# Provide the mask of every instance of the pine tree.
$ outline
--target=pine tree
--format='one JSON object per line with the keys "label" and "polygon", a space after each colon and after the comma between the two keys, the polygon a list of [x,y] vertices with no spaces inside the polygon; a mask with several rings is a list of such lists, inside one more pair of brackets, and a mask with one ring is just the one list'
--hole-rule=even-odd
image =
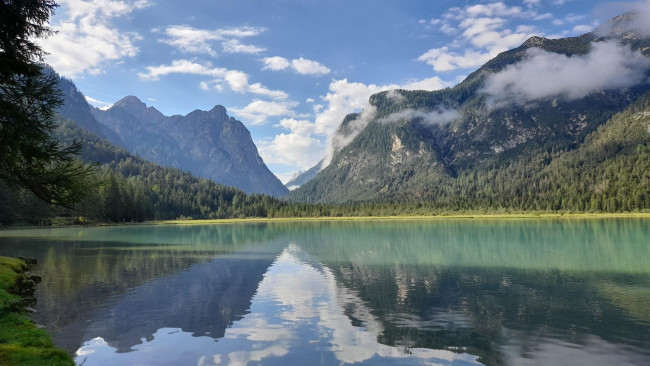
{"label": "pine tree", "polygon": [[47,23],[57,5],[51,0],[3,1],[0,4],[0,179],[10,186],[29,190],[37,197],[47,202],[69,207],[73,207],[87,191],[93,167],[83,165],[74,158],[81,150],[81,144],[75,142],[68,146],[63,146],[59,141],[52,138],[51,133],[55,129],[54,112],[62,103],[61,93],[58,89],[58,79],[49,72],[45,72],[39,62],[42,61],[43,51],[34,39],[46,36],[52,33]]}

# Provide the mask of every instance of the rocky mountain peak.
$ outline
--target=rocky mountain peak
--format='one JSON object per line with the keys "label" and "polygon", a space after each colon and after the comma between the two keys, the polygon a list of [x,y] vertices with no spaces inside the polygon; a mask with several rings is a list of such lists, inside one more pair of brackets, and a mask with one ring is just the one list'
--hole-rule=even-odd
{"label": "rocky mountain peak", "polygon": [[546,38],[538,36],[532,36],[521,45],[527,48],[538,47],[543,47],[548,40]]}
{"label": "rocky mountain peak", "polygon": [[635,11],[631,11],[610,19],[604,24],[595,29],[594,33],[599,36],[618,38],[622,40],[634,40],[647,39],[650,32],[650,28],[646,19],[647,15]]}
{"label": "rocky mountain peak", "polygon": [[220,105],[215,105],[209,112],[210,114],[217,115],[226,115],[226,109],[224,106]]}
{"label": "rocky mountain peak", "polygon": [[138,119],[144,119],[149,121],[155,124],[159,123],[166,118],[160,111],[153,107],[149,107],[137,97],[131,95],[123,98],[116,102],[112,107],[120,107],[128,112]]}
{"label": "rocky mountain peak", "polygon": [[128,110],[146,110],[147,108],[146,104],[141,101],[138,97],[130,95],[125,97],[114,103],[114,106],[117,106],[122,107]]}

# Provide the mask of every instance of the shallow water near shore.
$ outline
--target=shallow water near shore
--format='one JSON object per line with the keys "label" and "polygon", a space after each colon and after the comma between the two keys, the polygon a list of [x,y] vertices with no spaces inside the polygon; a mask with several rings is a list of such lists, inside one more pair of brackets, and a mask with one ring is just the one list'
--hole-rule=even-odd
{"label": "shallow water near shore", "polygon": [[283,222],[177,226],[128,226],[0,231],[0,255],[34,257],[40,262],[33,272],[42,277],[33,319],[46,327],[57,344],[74,354],[77,364],[164,365],[193,364],[203,365],[370,364],[505,365],[637,365],[650,363],[650,219],[545,219],[505,220],[482,219],[417,221]]}

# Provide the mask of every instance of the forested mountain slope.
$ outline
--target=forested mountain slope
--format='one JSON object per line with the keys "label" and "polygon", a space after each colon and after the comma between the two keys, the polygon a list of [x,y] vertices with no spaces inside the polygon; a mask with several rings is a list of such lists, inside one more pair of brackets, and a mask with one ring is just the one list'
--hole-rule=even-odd
{"label": "forested mountain slope", "polygon": [[331,203],[354,202],[424,202],[438,209],[537,209],[604,210],[608,211],[650,209],[650,199],[647,186],[650,169],[647,152],[650,135],[648,131],[650,50],[649,36],[628,27],[634,14],[626,14],[613,19],[595,31],[579,37],[551,40],[535,36],[517,48],[498,55],[453,88],[430,92],[398,90],[378,93],[370,97],[370,110],[346,117],[338,131],[352,142],[336,147],[331,163],[310,181],[291,193],[288,198],[294,201]]}

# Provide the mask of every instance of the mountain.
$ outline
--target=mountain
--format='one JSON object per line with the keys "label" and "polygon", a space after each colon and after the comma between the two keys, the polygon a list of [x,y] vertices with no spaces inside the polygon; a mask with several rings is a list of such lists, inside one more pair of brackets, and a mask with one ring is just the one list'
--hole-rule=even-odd
{"label": "mountain", "polygon": [[92,112],[92,108],[88,103],[82,93],[77,89],[75,84],[70,80],[62,77],[58,77],[54,70],[48,67],[44,71],[56,75],[59,79],[59,88],[62,94],[63,99],[63,103],[57,111],[57,113],[74,121],[79,126],[95,134],[99,137],[118,145],[124,145],[119,136],[109,129],[97,122]]}
{"label": "mountain", "polygon": [[[650,59],[650,35],[637,31],[635,14],[626,14],[615,18],[593,32],[577,37],[559,39],[531,38],[519,47],[499,54],[453,88],[435,91],[415,91],[395,90],[378,93],[370,97],[370,109],[345,117],[335,137],[334,154],[329,163],[311,180],[289,194],[288,199],[293,201],[328,203],[361,202],[426,202],[436,209],[565,209],[588,210],[611,201],[609,210],[650,208],[647,186],[650,163],[643,159],[650,143],[650,132],[645,132],[633,139],[610,141],[611,137],[595,138],[604,133],[600,127],[629,123],[637,117],[641,123],[647,123]],[[623,186],[626,181],[629,195],[640,195],[634,204],[612,189]],[[640,165],[624,174],[613,173],[604,168],[623,170],[634,160]],[[591,150],[594,139],[607,148],[598,150],[598,156],[583,153]],[[635,115],[622,121],[620,112]]]}
{"label": "mountain", "polygon": [[295,174],[285,185],[290,191],[306,183],[316,176],[319,171],[323,169],[324,159],[320,160],[315,166],[311,168],[306,171],[301,171]]}
{"label": "mountain", "polygon": [[98,136],[156,163],[180,168],[201,177],[213,180],[218,183],[236,187],[248,193],[261,193],[276,196],[285,195],[288,191],[266,166],[259,155],[248,130],[242,123],[227,115],[224,107],[218,106],[207,112],[197,110],[185,116],[165,116],[153,107],[148,107],[137,98],[130,96],[119,101],[106,111],[90,107],[81,93],[70,80],[61,77],[60,86],[65,102],[58,113]]}
{"label": "mountain", "polygon": [[[176,167],[190,172],[197,176],[213,180],[218,183],[235,187],[249,193],[258,193],[280,196],[285,195],[288,191],[266,166],[260,156],[251,138],[250,133],[242,123],[227,115],[224,107],[216,106],[208,112],[197,110],[185,116],[165,116],[153,107],[148,107],[136,97],[128,96],[117,102],[109,109],[105,111],[90,106],[83,95],[70,79],[60,78],[59,85],[64,103],[57,112],[62,116],[73,121],[79,126],[112,143],[158,164]],[[46,68],[46,72],[55,73],[51,68]]]}
{"label": "mountain", "polygon": [[128,96],[115,103],[109,110],[92,109],[93,115],[100,123],[119,137],[122,141],[121,145],[131,152],[154,162],[187,170],[197,176],[213,180],[218,183],[236,187],[248,193],[261,193],[276,196],[281,196],[289,192],[266,166],[260,156],[251,138],[250,133],[240,121],[228,116],[224,107],[216,106],[209,111],[196,110],[185,116],[165,116],[153,107],[148,107],[136,97]]}

